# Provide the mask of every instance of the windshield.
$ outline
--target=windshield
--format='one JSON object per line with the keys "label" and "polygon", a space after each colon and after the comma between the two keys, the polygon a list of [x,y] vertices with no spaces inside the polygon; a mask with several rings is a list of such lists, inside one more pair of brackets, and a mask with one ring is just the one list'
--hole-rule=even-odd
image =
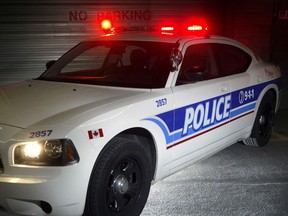
{"label": "windshield", "polygon": [[101,85],[123,87],[150,88],[161,88],[165,86],[171,68],[170,59],[171,50],[176,44],[168,43],[133,41],[90,41],[86,42],[82,42],[67,53],[55,63],[38,79],[62,82],[68,82]]}

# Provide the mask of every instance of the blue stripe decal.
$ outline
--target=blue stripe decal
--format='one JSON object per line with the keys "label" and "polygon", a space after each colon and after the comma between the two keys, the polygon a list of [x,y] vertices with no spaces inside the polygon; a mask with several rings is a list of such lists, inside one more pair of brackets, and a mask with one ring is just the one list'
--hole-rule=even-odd
{"label": "blue stripe decal", "polygon": [[254,110],[256,106],[256,102],[255,102],[251,104],[249,104],[247,105],[231,111],[230,116],[230,118],[234,118],[234,117],[242,115],[242,114],[247,112],[252,111]]}
{"label": "blue stripe decal", "polygon": [[263,89],[270,84],[276,84],[280,90],[281,88],[281,79],[280,78],[264,83],[248,87],[226,94],[222,95],[192,104],[182,107],[144,119],[152,122],[159,126],[165,137],[168,148],[184,140],[190,139],[197,136],[222,126],[232,121],[247,115],[255,111],[257,100]]}
{"label": "blue stripe decal", "polygon": [[156,118],[146,118],[145,120],[151,121],[157,124],[161,129],[165,137],[166,141],[167,145],[168,144],[174,141],[173,135],[171,135],[170,130],[169,132],[164,122]]}

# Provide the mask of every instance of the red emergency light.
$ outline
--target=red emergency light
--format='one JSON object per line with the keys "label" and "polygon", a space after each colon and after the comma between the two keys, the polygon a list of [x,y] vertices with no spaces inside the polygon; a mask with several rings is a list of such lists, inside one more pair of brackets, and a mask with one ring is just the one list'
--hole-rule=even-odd
{"label": "red emergency light", "polygon": [[163,26],[165,27],[161,27],[161,31],[174,31],[174,27],[170,26]]}
{"label": "red emergency light", "polygon": [[112,24],[110,20],[104,19],[106,20],[102,20],[101,25],[101,27],[105,33],[106,34],[113,32],[112,31]]}
{"label": "red emergency light", "polygon": [[204,29],[203,26],[199,25],[191,25],[193,26],[188,26],[187,29],[189,31],[196,31],[207,30],[207,28]]}
{"label": "red emergency light", "polygon": [[112,24],[110,20],[103,20],[101,23],[101,25],[102,29],[107,30],[112,28]]}
{"label": "red emergency light", "polygon": [[176,29],[172,26],[163,26],[160,28],[161,34],[173,35],[173,34],[175,30]]}

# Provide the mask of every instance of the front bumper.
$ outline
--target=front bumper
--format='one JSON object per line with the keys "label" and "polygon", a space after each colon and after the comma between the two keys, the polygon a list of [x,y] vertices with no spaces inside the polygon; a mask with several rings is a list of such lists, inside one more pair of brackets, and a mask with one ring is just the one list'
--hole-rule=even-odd
{"label": "front bumper", "polygon": [[[28,175],[22,176],[20,175],[11,177],[4,174],[0,175],[0,205],[7,211],[23,215],[55,215],[59,216],[64,215],[82,215],[84,209],[86,197],[87,185],[88,180],[83,176],[74,174],[77,173],[77,165],[74,166],[59,168],[46,168],[46,177],[45,175],[34,177],[28,177]],[[43,173],[43,168],[33,168],[37,169],[37,173]],[[33,170],[27,170],[24,168],[22,170],[25,174],[25,169],[29,174]]]}
{"label": "front bumper", "polygon": [[2,162],[2,173],[0,173],[0,206],[7,211],[22,215],[35,215],[39,216],[44,215],[67,216],[82,215],[84,210],[86,196],[91,170],[95,161],[92,160],[89,154],[94,152],[86,152],[86,160],[81,160],[76,164],[68,166],[55,167],[17,166],[12,165],[11,158],[7,156],[12,154],[9,147],[11,144],[7,143],[0,145],[0,159]]}

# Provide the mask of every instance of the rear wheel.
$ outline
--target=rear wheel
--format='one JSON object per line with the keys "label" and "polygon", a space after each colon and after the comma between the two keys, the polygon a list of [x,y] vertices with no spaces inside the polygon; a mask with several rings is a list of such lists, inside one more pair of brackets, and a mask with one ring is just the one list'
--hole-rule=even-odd
{"label": "rear wheel", "polygon": [[275,100],[274,96],[272,92],[267,92],[264,96],[260,104],[255,120],[252,130],[251,136],[243,141],[245,145],[252,146],[258,146],[258,147],[266,145],[269,141],[270,140],[274,125],[275,115]]}
{"label": "rear wheel", "polygon": [[97,215],[134,216],[140,215],[146,203],[149,193],[152,176],[151,157],[150,151],[137,141],[124,137],[115,137],[109,144],[109,146],[102,155],[93,170],[88,191],[84,216],[85,215]]}

